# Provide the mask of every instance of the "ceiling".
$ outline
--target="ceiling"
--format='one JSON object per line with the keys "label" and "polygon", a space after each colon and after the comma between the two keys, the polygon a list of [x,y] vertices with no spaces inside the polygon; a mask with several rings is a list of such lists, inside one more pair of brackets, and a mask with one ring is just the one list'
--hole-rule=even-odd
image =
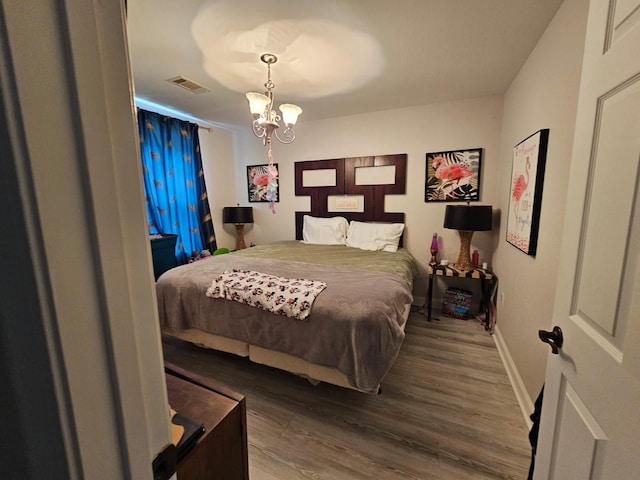
{"label": "ceiling", "polygon": [[[263,92],[268,70],[260,60],[261,53],[272,53],[279,56],[270,73],[274,84],[275,103],[296,103],[304,109],[299,121],[314,120],[503,93],[514,78],[563,0],[194,0],[128,0],[127,26],[135,94],[138,99],[171,108],[211,124],[248,125],[251,119],[244,93],[251,91]],[[208,88],[206,93],[193,93],[166,80],[181,76]]]}

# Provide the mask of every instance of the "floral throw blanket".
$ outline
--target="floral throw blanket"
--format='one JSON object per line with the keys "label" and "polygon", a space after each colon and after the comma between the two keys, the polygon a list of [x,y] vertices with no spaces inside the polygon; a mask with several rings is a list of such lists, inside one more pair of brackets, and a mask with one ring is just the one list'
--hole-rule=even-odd
{"label": "floral throw blanket", "polygon": [[225,271],[216,277],[206,292],[207,297],[229,299],[278,314],[304,321],[309,316],[314,299],[327,287],[327,282],[302,279],[293,279],[271,275],[255,271],[234,269]]}

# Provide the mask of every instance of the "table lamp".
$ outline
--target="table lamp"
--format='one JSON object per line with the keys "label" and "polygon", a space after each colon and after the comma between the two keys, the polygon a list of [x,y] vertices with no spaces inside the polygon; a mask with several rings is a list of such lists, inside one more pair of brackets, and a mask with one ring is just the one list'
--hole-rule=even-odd
{"label": "table lamp", "polygon": [[237,237],[236,250],[246,249],[246,245],[244,239],[244,224],[253,223],[253,207],[240,207],[239,205],[235,207],[223,207],[223,223],[231,223],[235,224]]}
{"label": "table lamp", "polygon": [[445,213],[444,228],[457,230],[460,237],[460,249],[458,259],[452,267],[461,271],[467,271],[475,269],[471,260],[470,251],[471,239],[475,231],[488,231],[492,229],[492,207],[488,205],[473,206],[467,205],[447,205]]}

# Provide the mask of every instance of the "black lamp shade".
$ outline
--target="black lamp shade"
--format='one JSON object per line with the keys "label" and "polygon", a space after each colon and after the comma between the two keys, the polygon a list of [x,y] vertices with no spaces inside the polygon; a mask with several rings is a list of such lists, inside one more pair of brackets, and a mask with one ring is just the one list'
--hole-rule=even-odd
{"label": "black lamp shade", "polygon": [[223,223],[244,224],[253,223],[253,207],[242,207],[238,206],[236,207],[223,207]]}
{"label": "black lamp shade", "polygon": [[444,228],[465,231],[488,231],[492,229],[492,207],[489,205],[474,206],[466,205],[447,205],[445,213]]}

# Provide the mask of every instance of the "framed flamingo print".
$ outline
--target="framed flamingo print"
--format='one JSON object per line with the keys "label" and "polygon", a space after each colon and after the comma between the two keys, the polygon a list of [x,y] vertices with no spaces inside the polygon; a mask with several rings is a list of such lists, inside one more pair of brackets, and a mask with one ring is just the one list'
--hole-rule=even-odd
{"label": "framed flamingo print", "polygon": [[[247,174],[248,196],[249,202],[270,202],[271,198],[267,198],[269,178],[268,164],[263,164],[261,165],[253,165],[247,166]],[[275,197],[274,202],[279,202],[279,184],[276,184]],[[274,167],[278,170],[278,164],[274,162]]]}
{"label": "framed flamingo print", "polygon": [[458,150],[430,153],[426,153],[426,169],[425,202],[453,202],[462,201],[466,202],[479,200],[479,193],[482,156],[482,148],[474,148],[476,149]]}
{"label": "framed flamingo print", "polygon": [[530,256],[536,255],[545,167],[549,133],[549,129],[543,129],[531,135],[516,145],[513,150],[512,169],[506,236],[506,241]]}

